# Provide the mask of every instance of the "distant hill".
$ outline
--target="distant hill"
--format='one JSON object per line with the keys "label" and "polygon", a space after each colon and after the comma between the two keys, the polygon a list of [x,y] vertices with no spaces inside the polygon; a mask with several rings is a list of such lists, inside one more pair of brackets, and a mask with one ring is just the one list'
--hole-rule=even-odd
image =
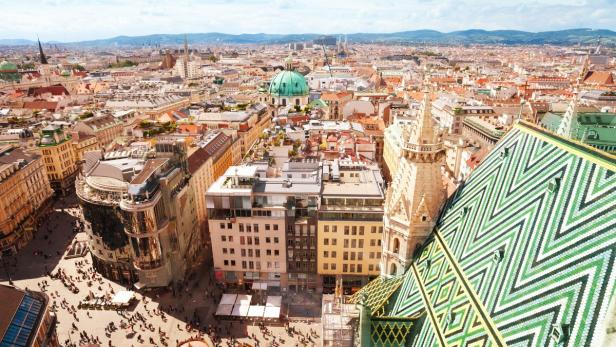
{"label": "distant hill", "polygon": [[[475,29],[445,33],[433,30],[419,30],[390,33],[356,33],[347,35],[349,42],[418,43],[423,42],[430,43],[463,44],[595,44],[599,38],[602,45],[616,45],[616,32],[610,30],[581,28],[564,30],[539,32],[535,33],[531,32],[511,30],[497,30],[491,31]],[[213,32],[211,33],[195,33],[187,34],[188,39],[191,44],[198,43],[256,44],[266,44],[283,43],[313,40],[323,35],[312,33],[287,35],[258,33],[254,34],[241,34],[237,35]],[[105,39],[75,42],[65,42],[64,45],[77,46],[101,47],[114,46],[138,46],[158,44],[163,45],[178,45],[183,43],[184,34],[154,34],[143,36],[121,36]],[[15,39],[0,39],[0,45],[25,45],[34,44],[34,41]],[[331,34],[336,37],[341,34]]]}

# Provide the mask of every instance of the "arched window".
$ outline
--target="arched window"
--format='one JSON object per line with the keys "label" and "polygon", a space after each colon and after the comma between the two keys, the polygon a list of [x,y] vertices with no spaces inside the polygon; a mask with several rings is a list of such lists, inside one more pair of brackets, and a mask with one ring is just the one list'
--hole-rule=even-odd
{"label": "arched window", "polygon": [[398,238],[394,238],[393,243],[393,252],[397,254],[399,253],[400,249],[400,243]]}
{"label": "arched window", "polygon": [[396,275],[397,271],[397,269],[396,264],[392,263],[390,267],[390,275]]}

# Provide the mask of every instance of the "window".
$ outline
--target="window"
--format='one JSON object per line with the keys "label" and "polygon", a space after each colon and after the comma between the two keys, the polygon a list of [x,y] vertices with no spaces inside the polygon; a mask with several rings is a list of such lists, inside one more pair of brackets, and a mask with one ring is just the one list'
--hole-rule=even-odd
{"label": "window", "polygon": [[227,229],[232,229],[232,224],[231,223],[227,223]]}
{"label": "window", "polygon": [[323,269],[326,270],[328,270],[328,266],[329,264],[328,263],[324,263],[323,265]]}
{"label": "window", "polygon": [[380,239],[378,240],[377,241],[378,246],[381,246],[381,240]]}
{"label": "window", "polygon": [[352,239],[351,242],[351,248],[356,248],[357,242],[357,240],[356,239]]}
{"label": "window", "polygon": [[254,224],[253,227],[254,230],[252,230],[256,233],[260,232],[259,231],[259,226],[258,224]]}
{"label": "window", "polygon": [[271,243],[271,241],[270,237],[266,237],[265,239],[266,243]]}
{"label": "window", "polygon": [[244,257],[246,256],[246,250],[242,248],[241,251],[241,256]]}
{"label": "window", "polygon": [[359,235],[364,235],[364,226],[359,226]]}
{"label": "window", "polygon": [[344,239],[344,248],[348,248],[349,246],[349,241],[348,239]]}
{"label": "window", "polygon": [[239,223],[239,232],[244,232],[244,225],[243,223]]}
{"label": "window", "polygon": [[255,245],[259,245],[260,244],[259,239],[259,237],[254,237],[254,243]]}
{"label": "window", "polygon": [[269,256],[271,256],[272,253],[270,249],[267,249],[266,251],[266,255]]}
{"label": "window", "polygon": [[247,262],[246,261],[242,261],[242,269],[246,269],[247,267]]}
{"label": "window", "polygon": [[235,266],[236,264],[235,260],[231,260],[230,262],[231,266]]}
{"label": "window", "polygon": [[368,268],[369,268],[369,271],[373,271],[374,269],[374,267],[371,263]]}
{"label": "window", "polygon": [[220,223],[220,229],[225,229],[225,223]]}
{"label": "window", "polygon": [[348,272],[348,264],[343,264],[343,272]]}
{"label": "window", "polygon": [[370,252],[369,255],[369,259],[374,259],[374,258],[375,253],[374,252]]}
{"label": "window", "polygon": [[377,259],[380,259],[381,257],[381,252],[377,252]]}
{"label": "window", "polygon": [[326,225],[324,227],[324,232],[329,232],[329,227],[330,226]]}
{"label": "window", "polygon": [[349,235],[349,226],[344,226],[344,235]]}
{"label": "window", "polygon": [[358,264],[357,267],[357,272],[360,273],[363,271],[362,264]]}
{"label": "window", "polygon": [[221,240],[222,242],[226,242],[227,239],[225,235],[221,235]]}
{"label": "window", "polygon": [[333,238],[335,239],[332,239],[332,243],[331,244],[335,246],[337,245],[337,239]]}
{"label": "window", "polygon": [[357,255],[357,259],[358,261],[362,261],[363,259],[363,252],[358,252]]}
{"label": "window", "polygon": [[252,245],[252,237],[247,237],[247,243],[248,245]]}
{"label": "window", "polygon": [[376,240],[372,239],[370,241],[370,246],[375,246],[376,244]]}
{"label": "window", "polygon": [[326,258],[328,257],[329,253],[328,251],[324,251],[323,253],[323,257]]}
{"label": "window", "polygon": [[252,230],[251,229],[251,225],[250,224],[246,224],[246,230],[247,232],[251,232]]}
{"label": "window", "polygon": [[254,262],[253,261],[249,261],[249,269],[254,269]]}
{"label": "window", "polygon": [[332,232],[335,232],[333,233],[337,232],[337,227],[338,226],[334,225],[332,227]]}
{"label": "window", "polygon": [[334,258],[336,257],[337,253],[336,251],[332,251],[331,253],[331,257]]}
{"label": "window", "polygon": [[229,261],[228,260],[224,260],[224,265],[227,266],[229,265]]}
{"label": "window", "polygon": [[359,248],[363,248],[364,244],[364,240],[363,239],[359,239],[358,242],[359,243],[358,246]]}
{"label": "window", "polygon": [[332,263],[331,266],[331,270],[336,270],[336,263]]}
{"label": "window", "polygon": [[278,237],[274,237],[273,241],[274,241],[275,244],[278,244],[279,242],[279,238]]}
{"label": "window", "polygon": [[265,224],[265,231],[270,231],[270,224]]}
{"label": "window", "polygon": [[324,245],[329,245],[329,239],[328,238],[324,238]]}
{"label": "window", "polygon": [[376,233],[377,229],[377,227],[376,226],[372,226],[371,229],[371,233]]}
{"label": "window", "polygon": [[233,242],[233,236],[229,236],[228,239],[229,242]]}
{"label": "window", "polygon": [[350,272],[354,273],[355,271],[355,264],[351,264],[350,267]]}
{"label": "window", "polygon": [[349,260],[349,252],[345,251],[343,254],[343,260]]}
{"label": "window", "polygon": [[258,258],[260,258],[260,251],[261,250],[257,249],[255,251],[255,256]]}
{"label": "window", "polygon": [[279,256],[279,250],[274,250],[274,254],[275,256]]}
{"label": "window", "polygon": [[378,226],[380,227],[377,229],[379,229],[379,233],[381,233],[382,235],[383,231],[383,227],[382,226]]}
{"label": "window", "polygon": [[230,248],[230,250],[229,248],[230,254],[235,254],[235,249],[234,248]]}
{"label": "window", "polygon": [[278,228],[280,227],[276,224],[273,225],[273,230],[276,231],[280,230]]}
{"label": "window", "polygon": [[222,250],[223,254],[227,254],[227,248],[223,248]]}
{"label": "window", "polygon": [[357,235],[357,226],[352,226],[352,233],[350,234],[354,235]]}
{"label": "window", "polygon": [[240,244],[243,245],[245,244],[245,240],[244,236],[240,236]]}

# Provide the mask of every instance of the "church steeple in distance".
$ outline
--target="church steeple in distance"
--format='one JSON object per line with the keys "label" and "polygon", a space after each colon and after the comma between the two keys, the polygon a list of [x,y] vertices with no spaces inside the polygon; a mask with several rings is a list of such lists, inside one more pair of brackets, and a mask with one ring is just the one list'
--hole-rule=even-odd
{"label": "church steeple in distance", "polygon": [[37,35],[39,52],[40,56],[40,63],[45,65],[48,64],[47,58],[46,57],[43,51],[43,49],[40,40]]}

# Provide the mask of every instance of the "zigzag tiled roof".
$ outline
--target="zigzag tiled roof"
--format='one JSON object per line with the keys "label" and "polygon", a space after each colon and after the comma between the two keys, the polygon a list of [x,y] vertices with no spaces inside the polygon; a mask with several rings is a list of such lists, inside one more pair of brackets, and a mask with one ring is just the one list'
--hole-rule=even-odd
{"label": "zigzag tiled roof", "polygon": [[[403,346],[592,346],[600,344],[601,322],[614,295],[614,262],[616,258],[616,157],[577,143],[570,142],[525,123],[520,123],[504,137],[471,176],[446,204],[433,233],[417,252],[412,265],[405,275],[401,285],[384,299],[379,296],[384,306],[372,314],[371,330],[372,345]],[[355,295],[375,290],[370,284]],[[400,317],[414,317],[413,324],[407,322]],[[393,325],[398,321],[407,325]],[[384,328],[384,320],[390,321]]]}

